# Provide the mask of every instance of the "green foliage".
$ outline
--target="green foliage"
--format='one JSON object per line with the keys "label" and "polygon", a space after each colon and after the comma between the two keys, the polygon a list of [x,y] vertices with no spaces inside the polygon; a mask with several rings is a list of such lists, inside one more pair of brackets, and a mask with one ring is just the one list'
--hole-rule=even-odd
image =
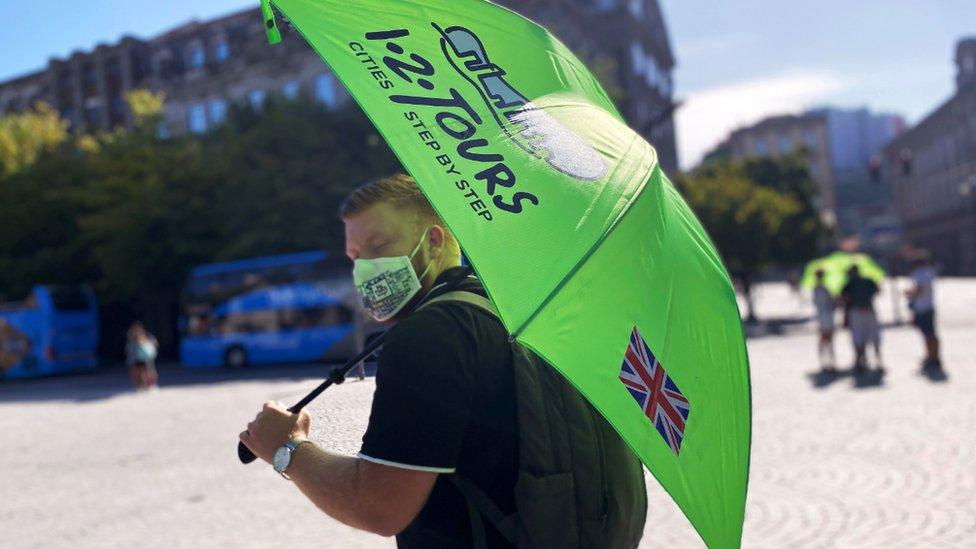
{"label": "green foliage", "polygon": [[[358,183],[400,170],[396,158],[357,108],[330,110],[309,101],[270,100],[260,112],[241,107],[231,108],[226,123],[209,134],[162,139],[156,133],[162,99],[147,92],[130,94],[128,99],[138,124],[137,128],[94,135],[15,143],[19,152],[32,143],[64,143],[59,147],[38,147],[28,163],[23,152],[15,153],[17,170],[0,173],[0,296],[22,298],[34,283],[89,283],[96,289],[100,301],[142,314],[165,340],[173,312],[190,267],[207,262],[314,249],[343,253],[341,223],[336,214],[340,200]],[[67,127],[51,111],[39,111],[26,120],[48,130]]]}
{"label": "green foliage", "polygon": [[206,148],[211,154],[214,176],[221,180],[215,187],[212,216],[221,220],[219,259],[320,248],[340,253],[344,250],[341,225],[337,217],[338,203],[356,186],[367,180],[402,169],[393,154],[358,109],[327,110],[309,101],[292,102],[273,98],[260,115],[249,108],[236,108],[231,110],[226,124],[207,140]]}
{"label": "green foliage", "polygon": [[791,266],[803,263],[816,256],[819,241],[826,235],[826,229],[815,207],[815,185],[800,157],[787,157],[778,159],[750,160],[742,163],[717,158],[689,174],[679,177],[676,183],[703,224],[722,255],[731,273],[738,278],[751,278],[774,265]]}
{"label": "green foliage", "polygon": [[743,168],[747,177],[761,186],[775,191],[794,200],[798,208],[783,219],[780,229],[774,234],[770,245],[772,258],[779,265],[789,267],[801,266],[816,257],[823,242],[830,232],[816,208],[816,184],[810,175],[804,158],[799,155],[791,155],[777,159],[767,159],[751,160],[744,163]]}
{"label": "green foliage", "polygon": [[3,116],[0,120],[0,175],[11,174],[33,164],[42,153],[52,151],[68,139],[68,123],[60,118],[56,110],[45,103],[39,101],[31,111]]}
{"label": "green foliage", "polygon": [[165,94],[142,89],[137,89],[131,91],[126,94],[126,101],[132,114],[136,127],[144,127],[150,125],[162,116],[165,99]]}

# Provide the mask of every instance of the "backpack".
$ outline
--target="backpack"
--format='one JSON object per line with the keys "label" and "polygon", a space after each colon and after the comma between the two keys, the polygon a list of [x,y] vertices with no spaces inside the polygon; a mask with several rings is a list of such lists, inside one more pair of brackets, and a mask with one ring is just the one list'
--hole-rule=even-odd
{"label": "backpack", "polygon": [[[472,482],[455,474],[450,475],[451,482],[457,486],[467,501],[474,547],[480,549],[487,547],[483,519],[489,520],[511,543],[522,549],[577,548],[636,548],[642,536],[646,517],[647,502],[642,464],[605,418],[558,372],[535,353],[512,340],[518,428],[519,466],[515,490],[516,514],[507,516]],[[452,291],[428,300],[421,307],[440,301],[462,302],[480,308],[498,319],[497,313],[488,298],[467,291]]]}

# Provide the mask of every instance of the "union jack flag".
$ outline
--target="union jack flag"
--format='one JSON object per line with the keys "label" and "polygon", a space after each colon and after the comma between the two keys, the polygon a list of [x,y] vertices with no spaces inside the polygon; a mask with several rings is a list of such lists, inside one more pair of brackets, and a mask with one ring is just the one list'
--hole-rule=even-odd
{"label": "union jack flag", "polygon": [[690,412],[689,402],[674,382],[666,373],[662,365],[653,354],[635,326],[625,355],[619,378],[624,385],[676,455],[679,454],[687,419]]}

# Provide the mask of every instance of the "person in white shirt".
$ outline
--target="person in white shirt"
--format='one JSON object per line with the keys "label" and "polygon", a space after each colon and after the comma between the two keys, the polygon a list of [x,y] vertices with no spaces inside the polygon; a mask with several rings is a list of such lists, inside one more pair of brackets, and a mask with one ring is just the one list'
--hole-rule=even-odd
{"label": "person in white shirt", "polygon": [[813,291],[813,300],[816,310],[816,316],[819,328],[818,352],[819,362],[823,372],[834,372],[836,365],[833,342],[833,336],[835,328],[835,316],[836,300],[824,284],[824,270],[816,270],[816,285]]}
{"label": "person in white shirt", "polygon": [[914,261],[912,274],[913,286],[907,293],[909,304],[914,316],[913,323],[923,335],[926,348],[926,354],[923,364],[923,368],[941,369],[940,342],[935,330],[934,284],[936,277],[936,271],[926,254],[918,256]]}

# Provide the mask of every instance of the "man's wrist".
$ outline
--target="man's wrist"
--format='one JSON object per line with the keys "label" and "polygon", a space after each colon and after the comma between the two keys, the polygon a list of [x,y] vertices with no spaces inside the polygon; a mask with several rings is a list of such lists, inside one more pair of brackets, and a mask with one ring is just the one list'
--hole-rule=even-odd
{"label": "man's wrist", "polygon": [[292,436],[283,443],[283,445],[276,450],[272,464],[276,472],[283,475],[286,479],[290,477],[285,473],[292,469],[298,451],[304,446],[312,446],[311,440],[303,436]]}
{"label": "man's wrist", "polygon": [[309,439],[302,437],[297,437],[292,439],[296,444],[292,452],[291,459],[289,466],[289,471],[293,471],[299,467],[296,462],[300,461],[299,455],[304,455],[309,453],[316,445]]}

